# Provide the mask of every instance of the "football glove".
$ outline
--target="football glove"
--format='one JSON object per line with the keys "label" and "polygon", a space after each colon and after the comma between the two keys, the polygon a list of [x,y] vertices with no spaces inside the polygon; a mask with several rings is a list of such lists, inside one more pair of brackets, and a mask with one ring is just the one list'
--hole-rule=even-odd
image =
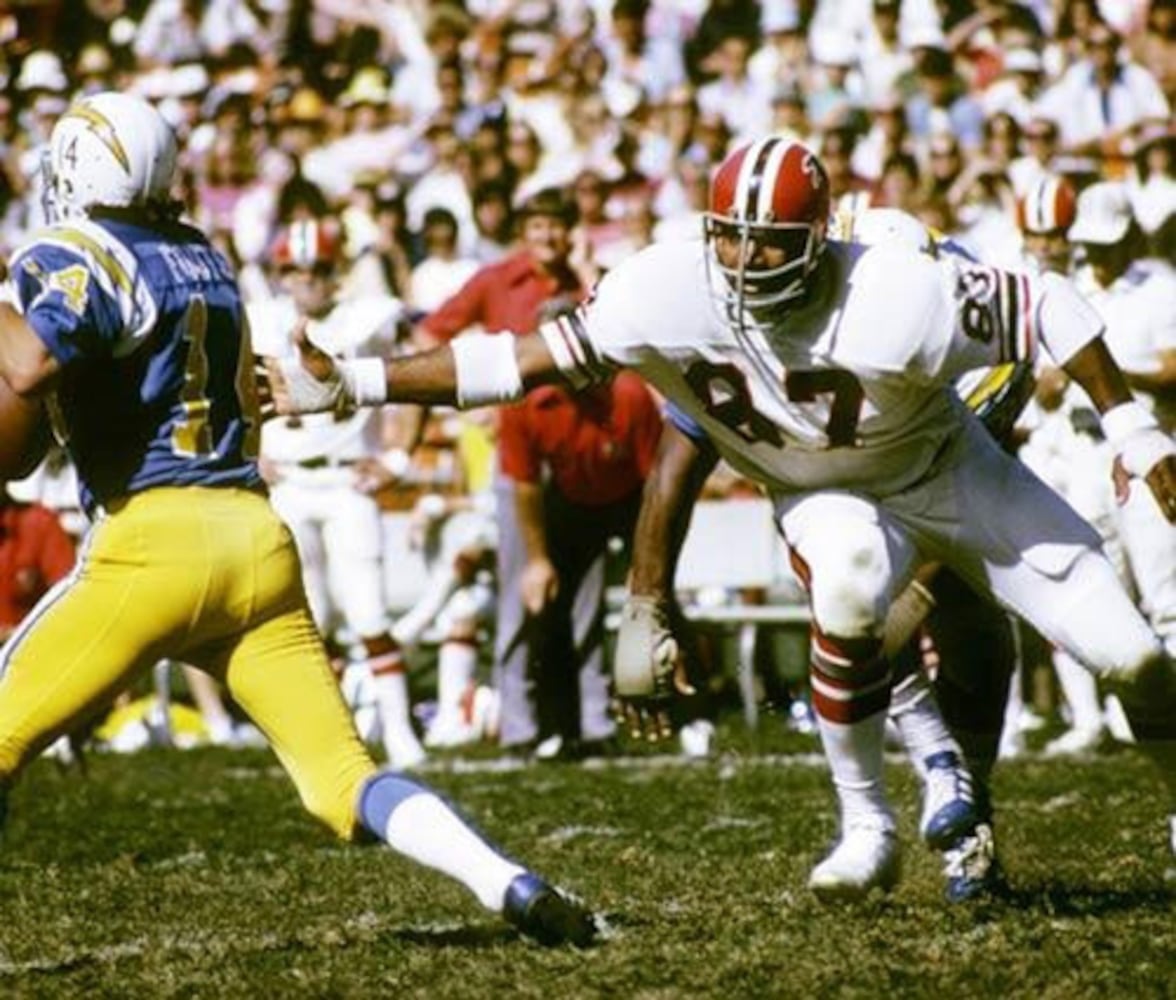
{"label": "football glove", "polygon": [[620,720],[634,738],[644,737],[652,742],[671,737],[672,729],[668,708],[675,693],[686,695],[695,693],[686,680],[680,648],[670,629],[664,606],[652,597],[629,597],[622,610],[613,669],[614,690],[621,703]]}

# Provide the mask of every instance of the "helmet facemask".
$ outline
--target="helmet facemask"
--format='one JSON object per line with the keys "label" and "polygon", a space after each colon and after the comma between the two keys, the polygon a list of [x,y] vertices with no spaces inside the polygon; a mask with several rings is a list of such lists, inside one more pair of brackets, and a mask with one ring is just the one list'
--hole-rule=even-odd
{"label": "helmet facemask", "polygon": [[707,212],[704,217],[704,233],[711,250],[708,259],[721,275],[729,292],[728,301],[737,308],[755,310],[792,300],[803,295],[807,287],[807,279],[817,265],[825,243],[824,224],[755,222]]}
{"label": "helmet facemask", "polygon": [[708,246],[707,267],[717,269],[723,280],[716,281],[729,311],[759,310],[800,298],[806,291],[809,279],[817,266],[824,247],[829,213],[829,192],[827,176],[815,155],[804,145],[780,136],[767,136],[730,152],[711,179],[710,208],[704,217],[704,233]]}

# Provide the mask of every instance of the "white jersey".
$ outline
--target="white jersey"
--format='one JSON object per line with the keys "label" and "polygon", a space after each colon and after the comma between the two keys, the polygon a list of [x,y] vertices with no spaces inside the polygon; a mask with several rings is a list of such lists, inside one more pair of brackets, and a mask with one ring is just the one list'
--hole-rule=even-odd
{"label": "white jersey", "polygon": [[635,369],[702,427],[723,458],[743,474],[776,491],[848,489],[881,496],[916,484],[968,415],[951,385],[964,371],[1034,357],[1041,336],[1061,363],[1100,332],[1102,322],[1063,278],[997,270],[954,255],[919,251],[898,240],[872,246],[830,240],[807,299],[770,320],[729,320],[721,299],[724,279],[707,266],[704,242],[650,246],[604,277],[595,295],[576,313],[543,326],[543,334],[559,366],[576,385],[619,365]]}
{"label": "white jersey", "polygon": [[[375,456],[381,451],[379,408],[360,408],[349,414],[324,413],[303,415],[293,420],[274,419],[264,425],[261,443],[262,456],[274,462],[289,464],[312,463],[310,467],[347,464],[361,458]],[[386,296],[367,296],[339,302],[323,320],[311,321],[307,329],[310,339],[323,350],[338,358],[387,356],[395,352],[396,330],[403,308],[397,299]],[[296,352],[290,337],[299,318],[293,302],[286,297],[253,304],[248,311],[254,348],[258,354],[288,358]]]}
{"label": "white jersey", "polygon": [[[1109,351],[1126,373],[1155,374],[1162,369],[1164,353],[1176,350],[1176,276],[1170,267],[1160,261],[1136,261],[1108,287],[1104,288],[1096,282],[1089,267],[1081,268],[1075,279],[1076,286],[1107,323],[1105,338]],[[1176,413],[1157,414],[1166,428],[1176,426]],[[1151,395],[1136,390],[1136,396],[1153,409],[1157,403]]]}

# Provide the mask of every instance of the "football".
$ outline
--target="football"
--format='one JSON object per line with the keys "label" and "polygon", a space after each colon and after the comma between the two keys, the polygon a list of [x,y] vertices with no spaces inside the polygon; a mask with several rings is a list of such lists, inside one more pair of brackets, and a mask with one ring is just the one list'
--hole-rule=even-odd
{"label": "football", "polygon": [[30,401],[17,395],[4,379],[0,377],[0,483],[24,478],[34,470],[45,454],[51,439],[50,425],[42,400]]}

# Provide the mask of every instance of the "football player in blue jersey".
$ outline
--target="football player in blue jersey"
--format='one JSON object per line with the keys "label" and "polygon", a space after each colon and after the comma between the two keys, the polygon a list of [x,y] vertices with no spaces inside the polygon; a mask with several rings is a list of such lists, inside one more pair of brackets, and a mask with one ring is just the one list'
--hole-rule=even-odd
{"label": "football player in blue jersey", "polygon": [[500,852],[423,783],[376,767],[357,737],[308,609],[293,539],[268,503],[256,462],[259,420],[254,391],[251,348],[239,291],[229,265],[200,232],[179,221],[179,206],[169,199],[176,158],[175,136],[150,104],[129,95],[105,93],[85,98],[66,111],[52,133],[47,170],[57,221],[16,253],[10,265],[18,309],[0,305],[0,375],[24,398],[53,395],[56,430],[65,437],[79,474],[83,504],[94,522],[74,572],[40,603],[4,650],[0,687],[0,800],[23,766],[59,735],[164,655],[196,664],[221,681],[266,735],[309,811],[347,840],[373,835],[402,853],[460,880],[488,907],[542,943],[590,944],[596,929],[591,913]]}

